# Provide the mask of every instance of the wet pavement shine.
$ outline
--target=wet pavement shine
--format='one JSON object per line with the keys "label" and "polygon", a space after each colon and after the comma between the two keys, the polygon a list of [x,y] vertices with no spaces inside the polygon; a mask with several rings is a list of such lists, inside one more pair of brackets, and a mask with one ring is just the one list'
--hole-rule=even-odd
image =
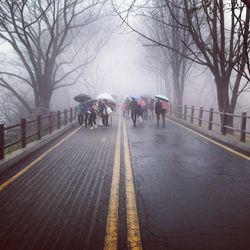
{"label": "wet pavement shine", "polygon": [[141,233],[143,245],[143,249],[165,249],[224,250],[246,250],[250,248],[250,162],[235,155],[174,124],[170,121],[166,122],[165,128],[157,128],[154,122],[146,121],[143,125],[136,128],[130,126],[129,133],[129,140],[135,183]]}
{"label": "wet pavement shine", "polygon": [[[250,162],[219,147],[167,120],[165,128],[157,128],[154,120],[147,120],[134,128],[131,121],[125,118],[119,119],[115,115],[112,127],[92,130],[81,128],[60,144],[49,145],[0,176],[0,214],[0,250],[63,249],[67,250],[90,249],[142,249],[159,250],[163,249],[226,250],[245,250],[250,249]],[[27,171],[19,172],[34,161],[36,161]],[[50,152],[43,154],[52,147],[55,147]],[[42,155],[41,160],[35,160]]]}

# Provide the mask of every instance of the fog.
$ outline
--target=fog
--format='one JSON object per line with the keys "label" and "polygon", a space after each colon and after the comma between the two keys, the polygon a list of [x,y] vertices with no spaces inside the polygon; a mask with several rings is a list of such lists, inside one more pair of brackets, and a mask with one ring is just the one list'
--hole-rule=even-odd
{"label": "fog", "polygon": [[120,96],[129,95],[154,94],[157,92],[156,85],[156,73],[149,70],[143,66],[143,62],[145,59],[145,50],[135,33],[128,32],[130,33],[121,32],[124,30],[116,27],[107,44],[102,49],[93,63],[87,68],[82,77],[82,82],[74,85],[73,87],[56,91],[52,100],[52,108],[55,108],[59,106],[62,98],[68,100],[66,105],[74,105],[73,97],[79,93],[87,93],[92,94],[94,98],[99,93],[89,93],[89,92],[84,85],[85,80],[96,86],[99,91],[97,92],[109,92]]}

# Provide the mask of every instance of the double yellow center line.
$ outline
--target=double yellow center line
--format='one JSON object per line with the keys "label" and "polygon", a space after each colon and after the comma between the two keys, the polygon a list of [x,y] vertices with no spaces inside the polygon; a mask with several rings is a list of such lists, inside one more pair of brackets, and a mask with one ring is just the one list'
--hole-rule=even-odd
{"label": "double yellow center line", "polygon": [[[115,150],[115,156],[114,160],[113,171],[109,204],[109,208],[106,229],[104,250],[116,250],[118,241],[118,223],[119,195],[120,174],[121,156],[121,116],[119,116],[118,130],[117,134]],[[124,158],[125,174],[126,198],[127,226],[128,245],[128,249],[140,250],[142,248],[138,218],[136,205],[134,183],[128,142],[126,130],[125,123],[123,123]],[[0,185],[0,192],[22,175],[32,168],[36,164],[42,160],[50,153],[64,142],[70,137],[77,132],[80,128],[76,129],[62,140],[44,153],[15,175],[5,182]]]}
{"label": "double yellow center line", "polygon": [[[136,205],[135,192],[131,162],[130,154],[127,136],[126,130],[125,123],[123,123],[124,158],[125,174],[126,200],[127,226],[127,238],[128,249],[140,250],[142,247],[137,209]],[[109,204],[109,209],[106,228],[104,250],[116,250],[118,241],[118,223],[119,195],[120,172],[121,146],[121,117],[119,117],[118,129],[116,142],[114,163]]]}

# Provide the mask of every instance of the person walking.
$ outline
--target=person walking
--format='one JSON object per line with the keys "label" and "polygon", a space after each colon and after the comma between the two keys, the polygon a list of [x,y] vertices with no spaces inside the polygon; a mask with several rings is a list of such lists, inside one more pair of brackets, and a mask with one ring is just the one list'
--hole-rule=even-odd
{"label": "person walking", "polygon": [[89,119],[90,129],[94,129],[92,128],[97,127],[96,124],[96,118],[98,110],[98,107],[96,103],[94,102],[90,110]]}
{"label": "person walking", "polygon": [[157,122],[157,127],[159,127],[160,116],[162,112],[162,104],[160,100],[161,99],[157,99],[157,101],[155,103],[155,111]]}
{"label": "person walking", "polygon": [[85,105],[84,103],[83,109],[84,119],[85,127],[87,128],[89,124],[89,117],[90,113],[91,113],[89,104],[87,102]]}
{"label": "person walking", "polygon": [[101,103],[100,108],[100,112],[102,120],[103,126],[108,127],[108,118],[109,116],[107,110],[107,100],[103,100]]}
{"label": "person walking", "polygon": [[162,107],[160,108],[162,108],[161,112],[163,123],[163,127],[165,127],[165,118],[168,108],[168,102],[166,101],[162,101]]}
{"label": "person walking", "polygon": [[131,118],[133,122],[133,126],[136,127],[136,119],[138,111],[138,104],[135,99],[136,98],[132,98],[132,101],[130,102]]}
{"label": "person walking", "polygon": [[150,119],[154,119],[154,100],[152,99],[150,99],[149,104],[149,113],[150,111],[149,115]]}
{"label": "person walking", "polygon": [[83,123],[83,116],[82,103],[81,103],[76,107],[76,111],[79,125],[81,126]]}
{"label": "person walking", "polygon": [[140,124],[142,124],[142,119],[144,111],[145,103],[146,102],[142,99],[139,99],[137,103],[138,103],[138,111],[137,111]]}

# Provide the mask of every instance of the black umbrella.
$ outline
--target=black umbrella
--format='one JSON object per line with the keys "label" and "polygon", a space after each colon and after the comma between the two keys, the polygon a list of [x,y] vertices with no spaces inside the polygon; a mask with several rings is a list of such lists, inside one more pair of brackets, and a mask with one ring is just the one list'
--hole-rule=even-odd
{"label": "black umbrella", "polygon": [[112,101],[108,100],[107,103],[109,105],[116,106],[116,103]]}
{"label": "black umbrella", "polygon": [[86,94],[80,94],[74,97],[74,99],[75,101],[83,103],[84,102],[90,99],[92,99],[91,96],[90,96]]}
{"label": "black umbrella", "polygon": [[85,104],[91,105],[95,102],[99,102],[98,101],[97,99],[90,99],[86,101],[82,104],[86,105]]}

